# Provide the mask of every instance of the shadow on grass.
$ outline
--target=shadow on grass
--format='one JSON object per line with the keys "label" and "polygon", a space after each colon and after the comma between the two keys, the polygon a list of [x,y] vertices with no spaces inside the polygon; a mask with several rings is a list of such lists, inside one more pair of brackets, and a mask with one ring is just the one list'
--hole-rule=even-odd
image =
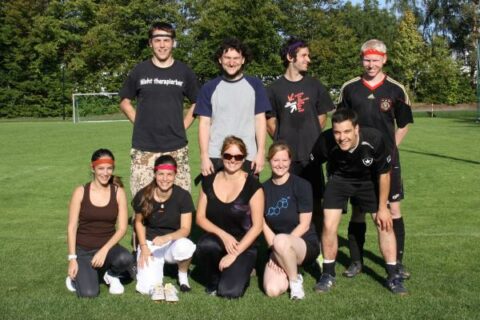
{"label": "shadow on grass", "polygon": [[441,158],[452,160],[459,161],[467,163],[479,165],[480,163],[480,161],[471,160],[454,157],[440,154],[428,152],[419,151],[415,150],[401,148],[401,152],[405,152],[410,153],[424,155]]}

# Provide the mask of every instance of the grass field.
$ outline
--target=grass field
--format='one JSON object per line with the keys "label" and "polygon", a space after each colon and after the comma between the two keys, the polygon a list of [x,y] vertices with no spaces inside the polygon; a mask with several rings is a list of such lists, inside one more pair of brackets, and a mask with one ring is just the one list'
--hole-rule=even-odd
{"label": "grass field", "polygon": [[[131,125],[127,123],[86,123],[75,125],[69,122],[0,122],[1,147],[0,168],[0,202],[1,206],[0,235],[0,319],[360,319],[478,319],[480,308],[480,268],[478,242],[480,237],[480,125],[475,123],[473,112],[456,116],[430,118],[418,117],[401,149],[406,196],[403,206],[407,233],[405,262],[413,276],[406,284],[411,294],[401,298],[389,293],[382,285],[384,273],[376,242],[375,231],[372,224],[368,224],[367,239],[366,272],[353,280],[338,277],[336,289],[326,295],[318,295],[312,291],[315,280],[309,275],[305,276],[306,299],[302,301],[289,301],[287,295],[274,299],[266,298],[259,287],[257,277],[253,278],[244,298],[232,301],[206,296],[201,286],[192,280],[193,292],[180,296],[180,303],[173,305],[152,303],[148,298],[135,293],[134,283],[127,284],[125,295],[111,297],[103,284],[98,299],[79,299],[65,289],[64,282],[67,268],[66,229],[68,200],[74,187],[89,180],[89,158],[93,150],[100,147],[109,147],[117,156],[117,172],[128,184]],[[191,151],[191,165],[194,176],[199,172],[198,152],[195,126],[189,130]],[[340,249],[337,273],[341,273],[345,267],[347,250],[344,244]],[[347,218],[343,219],[340,236],[345,239]],[[129,247],[129,235],[122,242]],[[193,193],[195,200],[198,193],[196,188]],[[263,181],[268,173],[262,175]]]}

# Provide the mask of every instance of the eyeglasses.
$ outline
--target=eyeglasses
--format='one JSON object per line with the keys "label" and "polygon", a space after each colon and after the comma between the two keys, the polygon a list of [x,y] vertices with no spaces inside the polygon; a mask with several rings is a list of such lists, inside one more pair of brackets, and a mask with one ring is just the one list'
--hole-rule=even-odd
{"label": "eyeglasses", "polygon": [[236,160],[234,161],[240,161],[244,159],[246,157],[242,154],[234,155],[227,153],[223,153],[222,157],[223,157],[224,160],[230,161],[232,158]]}

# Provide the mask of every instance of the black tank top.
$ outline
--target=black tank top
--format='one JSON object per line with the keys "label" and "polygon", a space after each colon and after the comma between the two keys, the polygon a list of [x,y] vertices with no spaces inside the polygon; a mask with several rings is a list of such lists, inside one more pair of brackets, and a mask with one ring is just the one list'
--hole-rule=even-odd
{"label": "black tank top", "polygon": [[110,184],[110,201],[106,206],[100,207],[93,205],[90,199],[90,183],[87,183],[84,187],[84,193],[80,209],[78,230],[77,228],[76,244],[86,249],[99,249],[112,237],[115,232],[115,226],[118,214],[118,204],[116,198],[116,186]]}

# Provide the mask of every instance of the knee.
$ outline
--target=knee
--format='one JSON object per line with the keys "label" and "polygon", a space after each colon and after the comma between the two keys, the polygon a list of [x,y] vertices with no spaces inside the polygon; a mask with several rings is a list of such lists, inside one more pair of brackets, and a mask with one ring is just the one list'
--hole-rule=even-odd
{"label": "knee", "polygon": [[174,249],[172,253],[173,259],[178,262],[181,261],[187,260],[191,258],[196,249],[196,245],[190,240],[186,238],[182,238],[177,240],[176,240]]}
{"label": "knee", "polygon": [[220,283],[217,290],[217,294],[218,296],[230,299],[236,299],[242,297],[245,291],[245,287],[235,286],[237,287],[227,287],[223,285]]}
{"label": "knee", "polygon": [[285,234],[278,234],[274,237],[273,241],[272,248],[274,252],[283,255],[287,249],[288,250],[291,246],[291,242],[289,236]]}
{"label": "knee", "polygon": [[214,235],[207,235],[203,237],[197,242],[196,248],[198,254],[207,253],[205,252],[219,251],[223,249],[217,240]]}
{"label": "knee", "polygon": [[393,219],[398,219],[402,217],[401,214],[400,206],[399,205],[395,205],[391,204],[390,207],[390,212]]}
{"label": "knee", "polygon": [[93,298],[98,296],[99,294],[99,288],[89,288],[83,289],[77,288],[77,296],[81,298]]}
{"label": "knee", "polygon": [[278,286],[274,285],[266,285],[264,289],[265,290],[265,294],[269,297],[277,297],[283,294],[286,290],[281,290],[283,289]]}
{"label": "knee", "polygon": [[132,254],[131,254],[127,251],[121,253],[116,257],[115,261],[115,265],[117,269],[126,270],[134,264],[134,259]]}

